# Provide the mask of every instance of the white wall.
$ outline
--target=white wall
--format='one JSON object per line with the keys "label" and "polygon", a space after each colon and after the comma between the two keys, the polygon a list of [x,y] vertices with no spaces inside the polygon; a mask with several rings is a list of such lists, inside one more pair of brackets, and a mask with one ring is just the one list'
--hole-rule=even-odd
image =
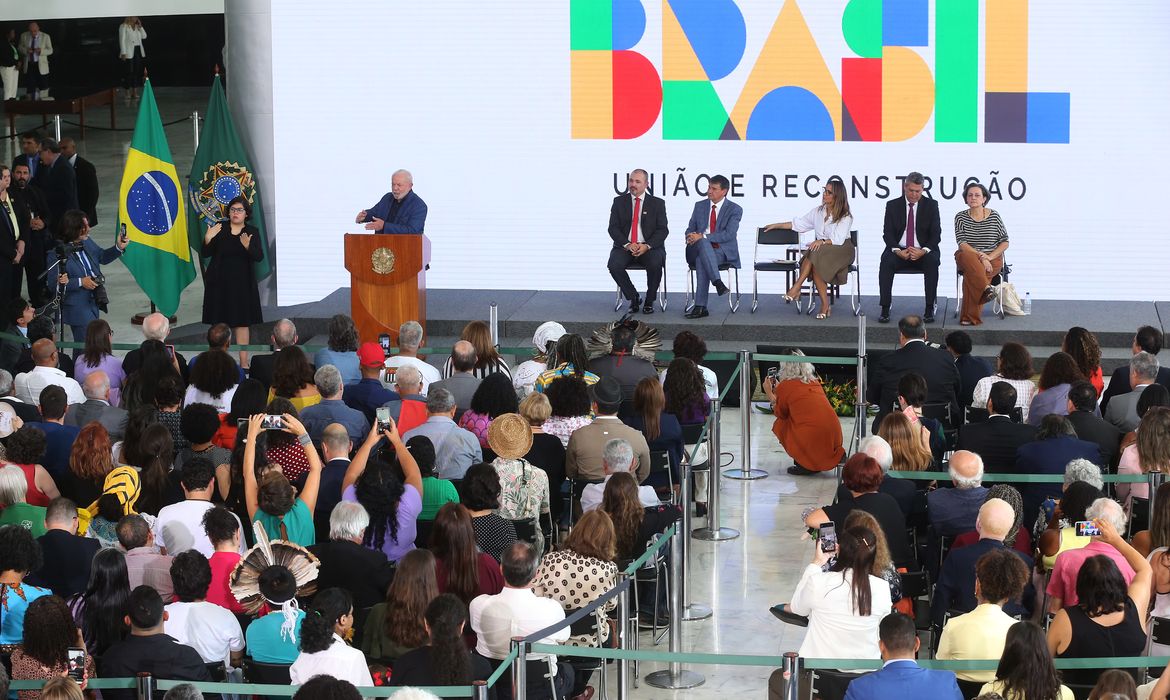
{"label": "white wall", "polygon": [[200,14],[222,14],[225,10],[225,0],[37,0],[33,3],[26,0],[0,0],[0,21],[92,18],[138,16]]}

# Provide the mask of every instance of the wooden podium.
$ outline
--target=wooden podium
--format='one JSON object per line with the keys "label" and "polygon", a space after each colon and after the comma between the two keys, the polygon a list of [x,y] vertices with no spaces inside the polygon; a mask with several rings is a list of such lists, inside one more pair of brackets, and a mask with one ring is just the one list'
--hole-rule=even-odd
{"label": "wooden podium", "polygon": [[398,234],[348,233],[344,235],[345,267],[351,274],[351,314],[362,341],[375,341],[381,333],[390,334],[392,344],[396,345],[400,324],[415,319],[426,329],[426,294],[425,275],[430,259],[430,241],[422,234]]}

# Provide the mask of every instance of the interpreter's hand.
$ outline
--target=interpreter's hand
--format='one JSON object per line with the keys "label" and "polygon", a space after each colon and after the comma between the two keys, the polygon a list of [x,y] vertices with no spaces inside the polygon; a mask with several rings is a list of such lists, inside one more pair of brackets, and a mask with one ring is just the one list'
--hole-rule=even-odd
{"label": "interpreter's hand", "polygon": [[211,240],[222,231],[222,223],[218,222],[208,227],[206,240]]}
{"label": "interpreter's hand", "polygon": [[365,229],[374,231],[379,232],[383,230],[385,224],[385,220],[375,217],[370,222],[365,224]]}
{"label": "interpreter's hand", "polygon": [[248,424],[247,437],[249,441],[253,441],[260,433],[265,414],[262,413],[253,415],[248,418]]}
{"label": "interpreter's hand", "polygon": [[90,290],[97,289],[98,285],[92,278],[87,276],[80,279],[80,285],[86,289]]}
{"label": "interpreter's hand", "polygon": [[239,237],[239,240],[241,244],[245,249],[249,248],[252,237],[252,235],[246,232],[242,232]]}
{"label": "interpreter's hand", "polygon": [[363,223],[367,215],[367,210],[362,210],[356,215],[355,223]]}
{"label": "interpreter's hand", "polygon": [[297,437],[308,433],[299,419],[288,413],[282,415],[283,423],[283,432],[289,433]]}
{"label": "interpreter's hand", "polygon": [[67,274],[62,273],[58,275],[57,282],[60,285],[67,285],[69,280],[69,279]]}
{"label": "interpreter's hand", "polygon": [[42,218],[38,217],[32,217],[30,224],[30,229],[38,231],[45,229],[45,224]]}

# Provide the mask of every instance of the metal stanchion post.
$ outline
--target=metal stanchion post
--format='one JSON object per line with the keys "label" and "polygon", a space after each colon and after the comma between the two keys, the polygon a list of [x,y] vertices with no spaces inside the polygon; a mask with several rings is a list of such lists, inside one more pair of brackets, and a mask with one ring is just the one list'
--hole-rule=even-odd
{"label": "metal stanchion post", "polygon": [[1149,517],[1148,528],[1152,530],[1154,514],[1156,511],[1156,493],[1158,489],[1165,481],[1166,473],[1159,471],[1152,471],[1147,473],[1148,487],[1148,503]]}
{"label": "metal stanchion post", "polygon": [[499,347],[498,316],[498,307],[496,302],[491,302],[489,308],[489,325],[491,340],[494,346]]}
{"label": "metal stanchion post", "polygon": [[486,700],[489,696],[487,683],[483,681],[473,681],[474,696],[475,700]]}
{"label": "metal stanchion post", "polygon": [[194,148],[197,150],[199,146],[200,136],[199,113],[197,110],[192,112],[191,116],[193,128],[193,138]]}
{"label": "metal stanchion post", "polygon": [[680,468],[680,501],[682,505],[682,517],[677,531],[681,537],[683,573],[681,582],[680,599],[684,604],[682,619],[688,621],[705,619],[713,615],[710,606],[689,602],[690,563],[689,558],[689,533],[691,533],[691,516],[690,497],[691,485],[689,468]]}
{"label": "metal stanchion post", "polygon": [[[754,480],[768,477],[766,470],[751,468],[751,402],[753,387],[751,368],[751,351],[740,351],[741,366],[740,371],[741,448],[741,468],[726,470],[723,474],[729,478],[740,480]],[[713,455],[712,467],[713,473],[711,478],[714,482],[714,472],[718,470],[718,456]]]}
{"label": "metal stanchion post", "polygon": [[734,529],[720,527],[720,486],[721,472],[719,465],[721,431],[720,432],[721,402],[717,399],[712,402],[708,435],[709,470],[708,481],[708,510],[706,527],[693,530],[693,537],[706,541],[722,541],[737,538],[740,533]]}
{"label": "metal stanchion post", "polygon": [[55,139],[59,142],[61,138],[61,130],[62,121],[60,115],[54,115],[52,122],[53,124]]}
{"label": "metal stanchion post", "polygon": [[153,700],[154,684],[152,675],[148,672],[141,672],[137,674],[136,692],[138,700]]}
{"label": "metal stanchion post", "polygon": [[783,700],[798,700],[799,678],[801,670],[801,660],[796,652],[787,652],[783,654],[782,669],[783,678],[782,693]]}
{"label": "metal stanchion post", "polygon": [[512,649],[517,652],[517,657],[513,664],[512,672],[513,686],[513,696],[517,698],[526,698],[527,679],[526,681],[527,672],[526,646],[522,637],[513,637],[511,641]]}
{"label": "metal stanchion post", "polygon": [[[635,583],[633,577],[625,577],[629,584],[618,597],[618,622],[620,645],[620,649],[632,649],[630,630],[630,607],[631,588]],[[623,658],[618,660],[618,700],[627,700],[630,677],[630,659]]]}
{"label": "metal stanchion post", "polygon": [[[672,655],[681,653],[681,610],[680,590],[682,575],[682,555],[680,538],[685,534],[677,531],[671,541],[670,600],[671,623],[669,633],[669,650]],[[646,682],[651,686],[664,689],[687,689],[697,687],[705,682],[705,678],[702,674],[682,668],[681,662],[671,661],[668,669],[654,672],[646,675]]]}

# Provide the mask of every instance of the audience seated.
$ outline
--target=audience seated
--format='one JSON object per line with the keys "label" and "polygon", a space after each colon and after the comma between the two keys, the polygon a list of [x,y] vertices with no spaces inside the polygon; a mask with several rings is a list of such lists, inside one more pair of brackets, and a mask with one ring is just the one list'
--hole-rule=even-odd
{"label": "audience seated", "polygon": [[[390,562],[395,562],[414,547],[417,534],[417,519],[422,507],[422,478],[416,462],[393,424],[379,433],[378,426],[371,430],[367,438],[350,463],[342,482],[342,501],[358,502],[365,508],[372,526],[366,528],[362,542],[365,546],[382,551]],[[380,449],[375,457],[370,454],[383,438],[389,441],[390,449]]]}
{"label": "audience seated", "polygon": [[[627,473],[634,475],[637,461],[633,448],[627,441],[615,438],[606,443],[602,456],[604,479],[598,483],[592,483],[585,486],[581,493],[580,499],[581,511],[588,512],[599,507],[602,503],[604,492],[611,478],[616,474]],[[637,495],[642,507],[647,508],[658,506],[661,500],[652,486],[638,486]]]}
{"label": "audience seated", "polygon": [[211,578],[205,598],[208,602],[219,606],[237,615],[242,615],[246,611],[231,592],[230,581],[232,572],[241,559],[241,555],[239,551],[242,535],[239,522],[232,513],[222,506],[217,506],[204,512],[202,521],[205,533],[215,549],[214,553],[208,560]]}
{"label": "audience seated", "polygon": [[78,426],[64,424],[64,416],[68,405],[66,394],[60,386],[50,385],[41,391],[39,408],[40,414],[40,422],[32,424],[44,433],[46,442],[45,453],[41,463],[55,482],[60,482],[69,469],[69,455],[80,430]]}
{"label": "audience seated", "polygon": [[[665,394],[657,377],[648,377],[639,381],[634,391],[632,409],[623,419],[626,424],[642,433],[646,440],[651,451],[667,451],[673,482],[677,484],[679,479],[679,467],[683,459],[685,447],[682,438],[682,430],[677,418],[672,414],[665,412]],[[659,487],[666,483],[658,483]]]}
{"label": "audience seated", "polygon": [[893,612],[883,618],[879,625],[879,648],[884,664],[880,670],[859,677],[850,682],[845,696],[845,700],[858,700],[883,697],[926,697],[953,700],[959,700],[963,697],[956,682],[956,674],[949,671],[929,670],[919,667],[915,659],[920,645],[913,619],[901,613]]}
{"label": "audience seated", "polygon": [[872,432],[877,433],[881,423],[885,416],[894,410],[897,400],[899,379],[908,372],[916,372],[926,380],[928,390],[925,402],[950,404],[953,415],[959,416],[958,393],[960,385],[960,377],[952,356],[946,351],[928,344],[925,324],[920,316],[905,316],[899,322],[899,346],[897,350],[884,355],[870,366],[866,400],[870,403],[878,405],[878,413],[873,422]]}
{"label": "audience seated", "polygon": [[1129,383],[1132,388],[1128,393],[1115,395],[1103,413],[1103,418],[1123,432],[1128,432],[1136,429],[1140,420],[1137,414],[1137,404],[1143,389],[1157,381],[1160,369],[1158,359],[1153,355],[1145,351],[1134,354],[1129,363]]}
{"label": "audience seated", "polygon": [[519,411],[529,424],[532,435],[532,446],[524,459],[543,470],[549,479],[550,508],[554,523],[560,521],[563,500],[560,496],[565,480],[565,446],[558,437],[545,431],[544,427],[551,415],[551,406],[549,397],[545,394],[531,393],[519,404]]}
{"label": "audience seated", "polygon": [[964,450],[960,450],[953,453],[949,461],[948,470],[953,484],[953,488],[939,488],[927,493],[928,513],[932,527],[937,534],[952,537],[970,531],[975,525],[979,511],[987,495],[987,488],[981,485],[984,474],[983,462],[978,454]]}
{"label": "audience seated", "polygon": [[[673,340],[671,352],[677,358],[685,358],[691,360],[696,366],[702,377],[706,393],[709,399],[713,400],[718,398],[720,389],[716,372],[702,364],[708,351],[705,341],[693,331],[685,330],[679,332]],[[660,381],[664,382],[668,373],[668,369],[663,369],[659,375]]]}
{"label": "audience seated", "polygon": [[[966,660],[995,659],[1002,656],[1008,631],[1018,620],[1004,611],[1005,604],[1019,603],[1030,575],[1027,564],[1015,553],[1005,548],[994,548],[987,551],[976,560],[974,589],[977,605],[971,611],[951,618],[942,629],[936,658],[940,660]],[[961,680],[984,683],[994,681],[996,675],[991,671],[960,671],[955,673]]]}
{"label": "audience seated", "polygon": [[70,405],[65,416],[65,424],[80,427],[92,421],[98,421],[104,425],[114,440],[123,438],[128,420],[128,412],[124,409],[112,404],[110,381],[105,372],[98,370],[88,374],[83,383],[83,391],[87,400],[83,403]]}
{"label": "audience seated", "polygon": [[[1163,335],[1161,330],[1153,326],[1146,325],[1139,328],[1136,332],[1132,346],[1132,353],[1136,356],[1140,351],[1156,357],[1162,348],[1163,342]],[[1101,412],[1105,412],[1113,397],[1131,392],[1134,388],[1130,381],[1130,367],[1126,365],[1115,369],[1110,380],[1101,396]],[[1158,384],[1170,389],[1170,367],[1159,366],[1156,379]]]}
{"label": "audience seated", "polygon": [[706,422],[711,410],[711,400],[705,389],[702,375],[693,361],[684,357],[676,357],[667,368],[662,380],[665,399],[665,410],[675,416],[681,425],[700,425]]}
{"label": "audience seated", "polygon": [[187,446],[176,450],[173,466],[173,470],[181,470],[184,463],[194,457],[203,457],[216,466],[228,464],[231,458],[231,451],[213,443],[213,439],[219,428],[219,414],[213,406],[201,403],[192,403],[182,409],[180,421],[180,430]]}
{"label": "audience seated", "polygon": [[374,342],[363,342],[358,349],[358,355],[362,380],[354,384],[345,385],[343,392],[343,401],[349,407],[362,412],[369,423],[373,424],[376,420],[376,409],[400,398],[398,394],[384,387],[380,379],[385,360],[385,355],[380,345]]}
{"label": "audience seated", "polygon": [[[0,369],[0,403],[9,409],[24,422],[35,422],[39,420],[36,403],[26,403],[15,395],[13,375],[7,370]],[[63,388],[55,384],[50,384],[47,386],[56,386],[64,392]],[[66,406],[68,403],[68,398],[66,398]]]}
{"label": "audience seated", "polygon": [[423,328],[418,322],[413,320],[405,322],[400,326],[398,338],[398,354],[386,357],[384,361],[387,382],[397,382],[396,370],[408,366],[413,367],[419,371],[421,379],[421,384],[416,392],[424,397],[429,396],[429,385],[442,379],[439,369],[418,357],[418,353],[423,341]]}
{"label": "audience seated", "polygon": [[[1063,474],[1069,462],[1075,459],[1085,459],[1098,465],[1100,461],[1100,453],[1097,444],[1078,439],[1071,424],[1064,416],[1050,415],[1043,419],[1033,442],[1022,445],[1017,449],[1016,472],[1024,474]],[[1023,484],[1020,490],[1025,502],[1025,522],[1032,522],[1035,518],[1040,505],[1046,498],[1058,495],[1057,484],[1040,483],[1036,484]]]}
{"label": "audience seated", "polygon": [[[94,555],[90,570],[90,578],[84,590],[71,598],[68,602],[74,622],[81,632],[85,648],[90,656],[100,657],[113,645],[124,639],[130,628],[124,619],[127,613],[131,589],[125,555],[116,549],[106,548]],[[165,599],[171,599],[169,592]]]}
{"label": "audience seated", "polygon": [[[9,464],[0,468],[0,505],[3,509],[0,513],[0,526],[15,525],[27,531],[34,537],[39,537],[46,532],[44,521],[45,507],[32,505],[26,502],[28,485],[24,474],[18,466]],[[30,569],[22,572],[26,574],[34,569]]]}
{"label": "audience seated", "polygon": [[976,385],[980,380],[992,374],[992,368],[983,358],[972,355],[973,344],[970,336],[966,331],[958,330],[947,334],[944,340],[945,348],[954,358],[955,365],[960,377],[958,392],[958,399],[960,407],[972,405],[973,392]]}
{"label": "audience seated", "polygon": [[[214,507],[211,500],[215,482],[214,466],[205,459],[199,457],[188,460],[181,471],[180,483],[186,500],[165,507],[160,510],[152,527],[154,538],[163,553],[174,556],[190,549],[195,549],[209,558],[216,551],[203,527],[203,518],[206,511]],[[250,439],[247,443],[251,447],[255,441]]]}
{"label": "audience seated", "polygon": [[1129,698],[1135,700],[1139,697],[1137,688],[1133,676],[1119,669],[1106,669],[1101,672],[1096,684],[1090,693],[1088,700],[1118,700],[1118,698]]}
{"label": "audience seated", "polygon": [[[944,561],[939,576],[931,606],[931,622],[937,628],[942,628],[946,611],[972,612],[977,606],[976,590],[976,567],[980,558],[989,552],[997,550],[1011,551],[1031,570],[1032,560],[1029,556],[1007,549],[1004,539],[1012,526],[1015,518],[1012,508],[1007,502],[999,499],[990,499],[980,508],[976,526],[980,539],[977,543],[951,551]],[[1005,611],[1010,615],[1022,614],[1030,605],[1029,596],[1024,596],[1022,604],[1011,600],[1005,606]]]}
{"label": "audience seated", "polygon": [[1029,408],[1027,423],[1038,426],[1042,418],[1049,414],[1068,415],[1068,393],[1074,383],[1086,380],[1071,355],[1064,352],[1057,352],[1050,356],[1045,363],[1038,381],[1039,392],[1034,396]]}
{"label": "audience seated", "polygon": [[544,432],[559,438],[563,447],[567,446],[572,433],[592,422],[592,412],[590,395],[586,382],[579,377],[572,374],[553,380],[543,393],[547,396],[550,406],[550,415],[543,424]]}
{"label": "audience seated", "polygon": [[71,378],[71,374],[58,367],[59,354],[53,340],[44,337],[32,343],[31,356],[34,366],[27,371],[16,374],[14,378],[14,394],[19,401],[28,405],[36,405],[42,390],[50,384],[60,386],[66,391],[69,404],[83,404],[86,399],[79,383]]}
{"label": "audience seated", "polygon": [[238,386],[231,403],[231,410],[226,413],[220,413],[220,426],[213,440],[216,445],[232,451],[236,446],[239,422],[245,420],[252,415],[264,412],[267,404],[267,389],[258,381],[254,379],[247,379]]}
{"label": "audience seated", "polygon": [[327,588],[317,593],[309,610],[301,625],[301,652],[289,668],[292,684],[301,684],[316,675],[324,673],[361,687],[373,686],[373,682],[364,657],[360,650],[349,646],[344,640],[352,630],[354,619],[352,598],[346,590],[339,588]]}
{"label": "audience seated", "polygon": [[[1013,513],[1013,523],[1004,539],[1004,544],[1023,554],[1030,556],[1033,552],[1033,540],[1029,528],[1023,526],[1023,500],[1017,488],[1007,484],[994,484],[988,489],[984,502],[993,498],[997,498],[1005,501],[1011,506]],[[951,544],[951,551],[979,542],[980,537],[978,532],[973,529],[954,538]]]}
{"label": "audience seated", "polygon": [[1091,383],[1082,381],[1074,383],[1068,390],[1067,418],[1074,428],[1079,439],[1097,443],[1099,448],[1102,467],[1111,468],[1117,465],[1119,456],[1119,446],[1123,433],[1116,427],[1101,418],[1097,409],[1096,391]]}
{"label": "audience seated", "polygon": [[[502,373],[511,379],[508,365],[499,354],[487,323],[480,320],[475,320],[467,323],[462,330],[460,340],[469,343],[476,357],[473,367],[469,370],[474,377],[481,379],[485,379],[493,373]],[[460,371],[455,366],[455,354],[447,358],[441,371],[442,379],[448,379]]]}
{"label": "audience seated", "polygon": [[40,569],[44,560],[41,547],[28,528],[5,523],[0,528],[0,597],[7,603],[0,620],[0,645],[14,645],[20,643],[23,637],[25,615],[29,604],[39,598],[52,595],[50,590],[23,582],[28,573]]}
{"label": "audience seated", "polygon": [[183,404],[204,403],[211,405],[223,414],[229,411],[234,393],[241,379],[239,368],[235,360],[223,349],[214,349],[202,353],[192,360],[191,379],[184,397]]}
{"label": "audience seated", "polygon": [[1091,505],[1103,496],[1101,490],[1086,481],[1075,481],[1065,486],[1060,500],[1048,521],[1047,526],[1038,539],[1038,551],[1041,556],[1040,564],[1043,571],[1051,571],[1058,556],[1065,551],[1082,548],[1091,542],[1089,537],[1076,535],[1075,523],[1088,520],[1086,512]]}
{"label": "audience seated", "polygon": [[[264,416],[256,415],[249,419],[243,466],[245,497],[250,520],[263,524],[265,529],[280,539],[305,546],[312,545],[315,541],[313,518],[322,467],[319,456],[303,426],[298,420],[289,414],[283,414],[284,430],[295,436],[302,446],[309,465],[309,471],[302,490],[298,493],[289,480],[279,469],[270,469],[258,478],[255,467],[255,444]],[[213,480],[206,484],[209,496],[213,485]]]}
{"label": "audience seated", "polygon": [[343,400],[343,392],[346,385],[338,368],[331,364],[319,365],[314,375],[314,384],[321,397],[320,402],[315,405],[308,406],[301,411],[299,416],[314,443],[319,444],[326,426],[336,423],[344,426],[349,436],[355,443],[363,439],[369,431],[370,423],[362,411],[349,407]]}
{"label": "audience seated", "polygon": [[621,402],[621,389],[616,380],[607,376],[589,389],[596,418],[591,423],[574,431],[569,439],[566,452],[566,476],[570,479],[588,481],[601,481],[605,476],[603,455],[606,445],[613,439],[622,439],[628,442],[634,450],[638,462],[636,471],[639,483],[644,482],[649,473],[650,465],[649,447],[642,433],[623,424],[617,415]]}
{"label": "audience seated", "polygon": [[518,413],[502,414],[491,422],[488,432],[488,442],[492,453],[496,455],[492,465],[496,472],[500,485],[499,505],[495,514],[508,521],[528,521],[535,529],[532,542],[539,552],[544,550],[545,536],[542,517],[550,514],[550,498],[549,479],[542,469],[528,463],[523,457],[531,450],[533,438],[528,422]]}
{"label": "audience seated", "polygon": [[176,601],[165,605],[164,632],[176,641],[194,648],[206,664],[222,663],[226,666],[238,667],[242,661],[245,643],[240,624],[230,611],[205,599],[212,580],[212,571],[206,557],[197,551],[190,550],[175,557],[171,566],[171,575],[174,585]]}
{"label": "audience seated", "polygon": [[26,482],[26,501],[33,506],[47,506],[50,501],[60,495],[57,487],[52,478],[40,463],[43,459],[46,447],[45,435],[38,428],[28,425],[20,428],[10,435],[4,443],[7,464],[16,466],[22,473]]}
{"label": "audience seated", "polygon": [[633,354],[636,343],[636,333],[634,327],[618,323],[611,331],[612,348],[609,353],[593,359],[589,364],[589,370],[601,378],[612,377],[617,381],[621,389],[623,407],[628,410],[632,408],[635,388],[641,379],[650,378],[657,380],[658,374],[651,361]]}
{"label": "audience seated", "polygon": [[599,381],[599,377],[587,369],[589,361],[584,342],[580,335],[570,333],[562,335],[557,341],[556,352],[556,362],[549,361],[550,367],[539,375],[534,384],[534,390],[538,392],[545,392],[553,381],[559,378],[570,376],[576,377],[590,386]]}
{"label": "audience seated", "polygon": [[1008,382],[1016,391],[1016,408],[1020,408],[1023,414],[1023,420],[1028,421],[1030,403],[1036,392],[1036,387],[1032,379],[1034,372],[1031,354],[1024,345],[1014,342],[1008,342],[1003,344],[997,358],[997,367],[996,372],[978,382],[973,393],[971,406],[982,407],[988,402],[991,387],[998,382]]}
{"label": "audience seated", "polygon": [[119,467],[106,475],[101,496],[86,510],[92,517],[85,531],[85,535],[96,540],[103,547],[117,547],[118,543],[116,530],[117,524],[123,517],[134,513],[141,490],[140,480],[137,472],[131,467]]}
{"label": "audience seated", "polygon": [[842,471],[842,484],[849,490],[851,499],[841,500],[834,504],[810,510],[804,518],[805,525],[811,528],[817,528],[824,522],[843,523],[852,509],[864,510],[874,516],[880,524],[887,541],[896,566],[910,568],[914,566],[913,555],[907,535],[905,517],[892,497],[878,491],[883,475],[876,461],[866,454],[858,453],[849,458]]}
{"label": "audience seated", "polygon": [[470,408],[471,401],[482,380],[474,373],[479,364],[479,357],[473,344],[466,340],[460,340],[454,344],[449,362],[451,370],[444,379],[434,383],[430,389],[443,388],[450,392],[455,401],[457,408],[456,420],[460,417],[464,411]]}
{"label": "audience seated", "polygon": [[45,534],[37,538],[43,554],[43,565],[29,575],[30,582],[49,589],[63,599],[83,591],[90,577],[90,563],[101,546],[97,540],[78,535],[79,516],[76,504],[67,498],[59,497],[49,503],[45,511]]}
{"label": "audience seated", "polygon": [[540,374],[549,369],[549,362],[556,359],[556,345],[560,338],[566,334],[564,327],[555,321],[547,321],[536,328],[532,341],[534,348],[532,359],[523,362],[516,366],[511,373],[514,388],[519,398],[525,398],[533,393],[536,381]]}
{"label": "audience seated", "polygon": [[403,434],[412,430],[426,421],[428,415],[426,407],[427,396],[422,390],[423,382],[422,375],[416,366],[410,365],[405,365],[398,369],[394,376],[394,386],[399,398],[386,403],[385,407],[389,409],[390,416]]}
{"label": "audience seated", "polygon": [[[794,462],[787,470],[789,474],[805,476],[829,470],[838,466],[845,455],[840,420],[828,399],[812,364],[805,362],[786,362],[780,364],[777,374],[764,379],[763,387],[775,418],[771,429],[781,446]],[[800,349],[790,349],[788,354],[803,355]]]}
{"label": "audience seated", "polygon": [[1096,394],[1100,395],[1104,387],[1103,372],[1100,364],[1101,356],[1101,350],[1098,340],[1094,334],[1085,328],[1076,326],[1068,329],[1062,341],[1061,350],[1070,356],[1082,377],[1094,387]]}
{"label": "audience seated", "polygon": [[[571,531],[562,548],[543,556],[538,574],[531,586],[536,595],[557,601],[564,609],[567,615],[589,605],[616,586],[618,582],[618,569],[615,563],[616,547],[614,524],[605,510],[595,510],[584,514]],[[606,621],[607,614],[616,609],[618,599],[614,598],[597,610],[594,616],[595,628],[589,632],[570,636],[566,643],[575,646],[597,647],[599,638],[603,646],[610,640],[610,629]],[[580,678],[573,696],[583,691],[587,678]]]}
{"label": "audience seated", "polygon": [[[291,557],[284,557],[285,564],[278,564],[268,559],[259,543],[243,556],[260,570],[254,582],[247,585],[233,585],[232,593],[253,614],[265,608],[269,609],[268,613],[252,621],[245,631],[247,655],[255,661],[272,664],[292,664],[300,654],[301,630],[306,614],[297,603],[297,597],[306,597],[316,590],[317,566],[309,553],[301,548]],[[298,575],[294,575],[289,566],[297,567]]]}
{"label": "audience seated", "polygon": [[[435,464],[436,456],[433,444],[426,436],[416,436],[407,441],[407,447],[417,463],[422,480],[422,506],[417,520],[428,522],[433,521],[439,509],[448,502],[459,502],[460,498],[457,488],[452,481],[438,477]],[[416,535],[416,544],[420,543]],[[421,543],[425,545],[425,538]]]}
{"label": "audience seated", "polygon": [[295,325],[291,320],[286,318],[279,320],[274,324],[270,339],[273,353],[252,355],[249,362],[249,377],[259,382],[266,392],[271,386],[273,381],[275,358],[285,348],[296,345],[299,339]]}
{"label": "audience seated", "polygon": [[[858,452],[866,454],[876,460],[883,474],[878,492],[891,496],[897,503],[908,523],[914,520],[913,515],[920,514],[925,510],[925,502],[912,480],[889,476],[888,473],[893,464],[893,454],[889,444],[883,437],[871,435],[862,439],[858,445]],[[836,495],[837,501],[853,498],[848,490],[843,484],[838,487]]]}
{"label": "audience seated", "polygon": [[890,447],[892,454],[892,468],[896,471],[924,471],[930,469],[934,461],[934,457],[929,445],[930,433],[920,422],[914,422],[901,411],[887,414],[876,434],[885,440]]}
{"label": "audience seated", "polygon": [[660,503],[650,507],[644,506],[640,498],[640,489],[632,473],[619,472],[612,475],[605,483],[601,509],[610,516],[615,532],[616,560],[622,568],[643,553],[654,536],[663,532],[681,516],[681,509],[677,506]]}
{"label": "audience seated", "polygon": [[452,593],[468,604],[478,595],[496,595],[504,584],[499,563],[491,555],[477,550],[475,533],[467,507],[457,503],[448,503],[440,508],[433,526],[429,548],[434,554],[437,587],[440,593]]}
{"label": "audience seated", "polygon": [[518,410],[518,401],[509,376],[503,372],[495,372],[483,379],[473,394],[469,408],[463,412],[458,422],[459,426],[473,433],[479,441],[481,448],[488,448],[487,437],[489,426],[497,417],[507,414],[515,414]]}
{"label": "audience seated", "polygon": [[[313,363],[318,371],[327,364],[337,369],[344,384],[356,384],[361,378],[359,361],[357,355],[359,336],[352,318],[345,314],[335,314],[329,320],[327,346],[317,351],[314,356]],[[318,390],[322,389],[318,382]]]}
{"label": "audience seated", "polygon": [[436,460],[439,478],[461,480],[471,465],[482,461],[483,457],[482,450],[477,437],[469,431],[458,426],[454,420],[457,409],[455,400],[451,392],[438,385],[432,387],[427,397],[426,408],[428,417],[424,423],[401,435],[408,441],[417,436],[427,437],[436,447]]}
{"label": "audience seated", "polygon": [[[69,648],[78,646],[81,634],[67,606],[60,597],[54,595],[38,598],[29,605],[26,612],[23,641],[11,653],[11,679],[17,681],[40,680],[56,675],[63,675],[70,669]],[[86,653],[84,671],[88,677],[97,677],[93,657]],[[19,700],[33,700],[43,695],[34,690],[18,691]]]}
{"label": "audience seated", "polygon": [[436,596],[424,610],[429,643],[405,654],[395,663],[391,683],[395,686],[466,686],[475,681],[486,681],[494,669],[482,656],[471,654],[463,642],[462,634],[467,621],[467,607],[457,598],[449,594]]}
{"label": "audience seated", "polygon": [[321,402],[321,396],[314,383],[314,368],[299,345],[291,345],[275,356],[272,383],[269,390],[268,400],[278,397],[289,400],[298,412]]}
{"label": "audience seated", "polygon": [[1007,632],[1003,653],[995,673],[995,680],[982,686],[980,694],[999,693],[1002,698],[1014,700],[1074,700],[1072,690],[1061,684],[1062,675],[1067,678],[1069,674],[1062,674],[1056,670],[1049,647],[1045,643],[1043,630],[1033,622],[1023,621],[1012,625]]}
{"label": "audience seated", "polygon": [[395,660],[413,650],[426,645],[428,637],[424,615],[427,606],[439,595],[435,572],[435,557],[428,549],[415,549],[407,553],[398,563],[392,580],[379,602],[372,607],[366,620],[360,642],[362,650],[370,661],[392,666]]}
{"label": "audience seated", "polygon": [[1132,536],[1131,543],[1142,555],[1148,557],[1153,552],[1159,549],[1170,547],[1170,482],[1165,482],[1157,488],[1149,529],[1137,532]]}
{"label": "audience seated", "polygon": [[[1140,421],[1135,444],[1126,447],[1121,454],[1117,470],[1119,474],[1146,474],[1152,472],[1170,472],[1170,408],[1158,406],[1148,409]],[[1127,484],[1118,483],[1116,489],[1116,496],[1128,505],[1131,498],[1149,499],[1149,483]]]}
{"label": "audience seated", "polygon": [[[165,633],[164,624],[167,616],[163,601],[155,590],[147,586],[138,586],[132,590],[127,606],[126,620],[130,627],[129,636],[110,647],[101,659],[101,664],[98,670],[102,677],[117,678],[136,677],[139,672],[148,672],[156,679],[202,681],[212,681],[211,676],[199,653],[189,646],[180,643]],[[115,700],[131,700],[136,697],[135,691],[130,689],[114,690],[102,690],[103,697]]]}
{"label": "audience seated", "polygon": [[[1111,560],[1113,566],[1124,580],[1125,585],[1130,585],[1139,569],[1130,560],[1129,551],[1136,552],[1132,547],[1118,536],[1116,540],[1120,541],[1120,545],[1104,534],[1082,547],[1065,550],[1056,556],[1047,590],[1049,598],[1049,610],[1054,613],[1062,609],[1077,606],[1080,598],[1080,572],[1089,561],[1101,556]],[[1085,518],[1098,524],[1107,523],[1115,533],[1125,531],[1125,514],[1116,502],[1104,496],[1094,501],[1085,512]],[[1094,572],[1105,567],[1098,561]],[[1136,557],[1145,563],[1145,559],[1137,553]],[[1149,574],[1148,562],[1145,573]]]}
{"label": "audience seated", "polygon": [[987,421],[965,424],[960,428],[957,448],[978,453],[983,459],[987,473],[1010,473],[1015,471],[1017,450],[1020,446],[1034,441],[1037,431],[1034,426],[1024,423],[1017,423],[1012,420],[1011,414],[1017,403],[1017,390],[1011,383],[1006,381],[997,381],[991,385],[985,405],[989,415]]}
{"label": "audience seated", "polygon": [[500,508],[501,485],[498,474],[492,465],[482,463],[473,465],[466,474],[461,488],[462,494],[462,502],[469,514],[475,535],[476,544],[480,551],[486,553],[499,562],[503,552],[517,539],[514,524],[497,514]]}
{"label": "audience seated", "polygon": [[118,523],[117,530],[119,544],[125,552],[125,557],[130,589],[146,584],[156,590],[163,600],[171,600],[173,596],[173,583],[170,576],[170,566],[173,558],[165,553],[160,553],[156,545],[154,532],[142,515],[127,515]]}
{"label": "audience seated", "polygon": [[335,506],[329,518],[329,539],[308,548],[319,560],[318,587],[322,589],[335,587],[347,589],[353,599],[355,607],[359,610],[369,608],[385,599],[387,589],[395,575],[395,568],[380,548],[363,547],[363,541],[370,524],[370,515],[360,503],[342,501]]}

